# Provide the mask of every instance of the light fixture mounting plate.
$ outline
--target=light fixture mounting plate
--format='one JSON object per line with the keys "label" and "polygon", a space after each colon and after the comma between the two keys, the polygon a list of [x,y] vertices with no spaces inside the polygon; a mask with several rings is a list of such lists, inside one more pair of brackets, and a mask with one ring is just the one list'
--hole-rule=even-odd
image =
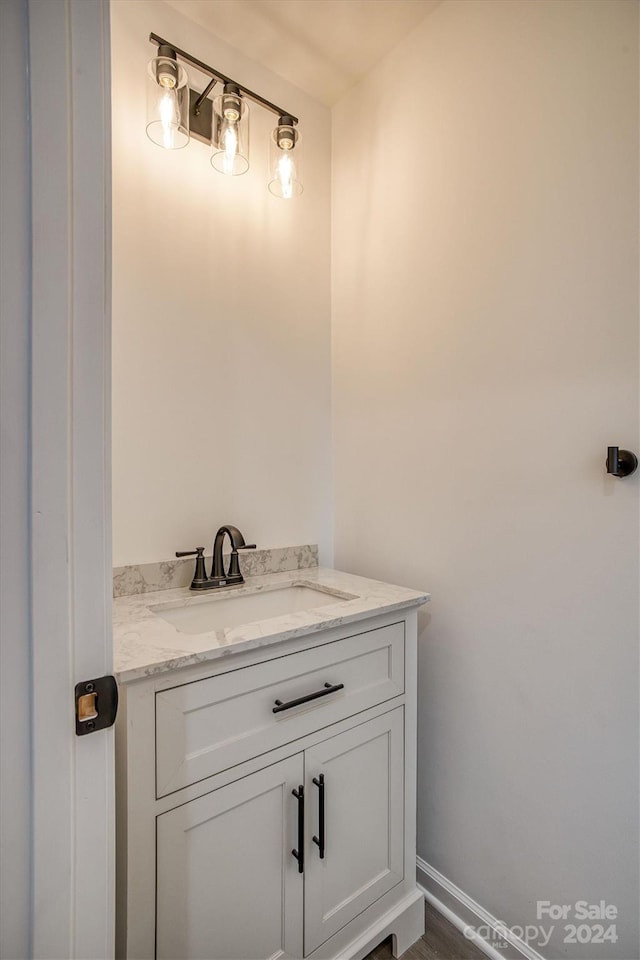
{"label": "light fixture mounting plate", "polygon": [[206,98],[199,104],[198,113],[195,112],[195,105],[200,96],[199,92],[189,89],[190,101],[190,135],[210,146],[212,135],[213,102],[208,98]]}

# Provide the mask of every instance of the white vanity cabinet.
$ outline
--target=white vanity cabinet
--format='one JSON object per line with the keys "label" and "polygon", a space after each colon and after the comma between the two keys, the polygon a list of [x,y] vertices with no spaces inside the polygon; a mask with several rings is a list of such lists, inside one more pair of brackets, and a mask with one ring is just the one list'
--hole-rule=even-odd
{"label": "white vanity cabinet", "polygon": [[237,960],[362,957],[388,934],[394,934],[394,952],[402,952],[423,933],[423,900],[415,885],[415,741],[416,611],[409,609],[175,670],[123,684],[117,731],[118,793],[117,955],[130,958]]}

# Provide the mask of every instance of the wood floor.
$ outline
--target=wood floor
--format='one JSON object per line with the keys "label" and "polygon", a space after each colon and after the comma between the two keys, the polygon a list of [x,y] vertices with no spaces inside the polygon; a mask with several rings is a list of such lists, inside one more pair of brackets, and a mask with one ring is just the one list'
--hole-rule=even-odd
{"label": "wood floor", "polygon": [[[425,923],[426,931],[422,938],[402,955],[402,960],[482,960],[486,960],[486,956],[475,946],[441,914],[428,903],[425,906]],[[391,948],[391,937],[372,951],[365,960],[387,960],[392,957]]]}

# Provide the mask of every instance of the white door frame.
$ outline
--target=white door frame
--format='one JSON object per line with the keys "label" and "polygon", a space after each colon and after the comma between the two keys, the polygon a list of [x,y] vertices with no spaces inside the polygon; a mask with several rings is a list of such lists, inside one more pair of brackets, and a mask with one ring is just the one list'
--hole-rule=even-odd
{"label": "white door frame", "polygon": [[32,941],[35,958],[107,958],[114,955],[114,729],[79,738],[75,736],[73,695],[76,682],[112,673],[110,446],[110,319],[111,263],[109,0],[28,0],[32,165],[31,565],[32,593],[33,786]]}
{"label": "white door frame", "polygon": [[26,0],[1,0],[0,11],[0,245],[0,725],[0,957],[21,959],[30,953],[31,829],[30,615],[29,568],[29,441],[30,283],[30,198],[28,76],[25,54],[27,30]]}

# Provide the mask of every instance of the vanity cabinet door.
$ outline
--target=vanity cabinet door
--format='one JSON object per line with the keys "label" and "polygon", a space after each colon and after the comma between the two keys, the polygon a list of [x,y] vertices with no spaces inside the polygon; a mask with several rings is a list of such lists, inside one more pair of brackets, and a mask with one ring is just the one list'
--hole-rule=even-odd
{"label": "vanity cabinet door", "polygon": [[211,960],[256,960],[302,956],[303,878],[290,851],[297,846],[298,808],[291,791],[303,782],[303,755],[298,754],[221,788],[157,817],[157,879],[156,956],[161,960],[180,958]]}
{"label": "vanity cabinet door", "polygon": [[[404,711],[401,707],[305,750],[305,792],[308,799],[308,839],[305,867],[305,956],[309,954],[404,878],[404,764],[403,753],[404,731]],[[324,779],[324,858],[320,859],[320,849],[311,838],[314,834],[321,841],[321,791],[314,779],[320,782],[320,774]]]}

